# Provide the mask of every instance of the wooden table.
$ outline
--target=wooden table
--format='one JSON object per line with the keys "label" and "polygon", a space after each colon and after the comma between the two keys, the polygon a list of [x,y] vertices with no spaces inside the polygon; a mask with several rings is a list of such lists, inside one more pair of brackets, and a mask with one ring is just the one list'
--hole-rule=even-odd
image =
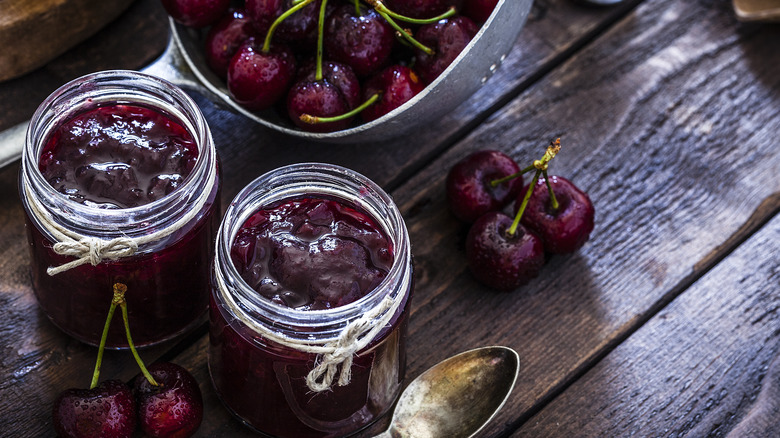
{"label": "wooden table", "polygon": [[[780,341],[780,48],[780,24],[739,24],[728,1],[633,0],[610,8],[592,8],[567,0],[538,0],[510,55],[492,79],[474,96],[435,125],[385,143],[338,146],[302,143],[262,128],[195,95],[211,127],[225,169],[223,199],[226,204],[248,181],[275,167],[300,161],[322,161],[348,166],[370,177],[392,194],[404,216],[411,235],[416,281],[408,345],[407,381],[444,358],[474,347],[495,344],[510,346],[521,355],[518,383],[506,405],[482,435],[491,437],[726,436],[779,436],[776,415],[765,433],[744,432],[780,404],[778,384]],[[467,228],[447,211],[443,179],[451,166],[474,149],[497,148],[525,163],[538,156],[553,137],[562,137],[563,150],[551,165],[551,172],[569,177],[590,194],[596,209],[596,227],[587,245],[574,255],[550,257],[539,278],[512,293],[496,293],[478,284],[467,270],[463,248]],[[52,436],[51,403],[67,387],[87,387],[97,351],[59,333],[39,310],[31,290],[22,209],[17,193],[18,164],[0,170],[0,437]],[[155,0],[140,0],[107,29],[38,71],[0,85],[0,130],[29,118],[39,103],[57,86],[81,74],[108,68],[140,68],[153,60],[164,47],[167,31],[164,12]],[[172,360],[192,370],[205,396],[206,412],[198,437],[252,436],[222,408],[211,386],[206,365],[206,326],[180,341],[141,351],[145,361]],[[138,370],[128,352],[108,352],[101,377],[129,380]]]}

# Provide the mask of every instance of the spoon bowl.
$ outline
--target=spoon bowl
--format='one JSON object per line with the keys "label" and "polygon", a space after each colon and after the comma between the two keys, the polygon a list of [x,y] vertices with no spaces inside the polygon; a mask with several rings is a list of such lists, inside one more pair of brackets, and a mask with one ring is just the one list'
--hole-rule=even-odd
{"label": "spoon bowl", "polygon": [[519,371],[519,355],[508,347],[492,346],[467,351],[440,362],[420,375],[405,388],[397,403],[389,428],[376,438],[403,437],[428,438],[440,438],[470,437],[480,431],[495,415],[505,403],[513,388]]}

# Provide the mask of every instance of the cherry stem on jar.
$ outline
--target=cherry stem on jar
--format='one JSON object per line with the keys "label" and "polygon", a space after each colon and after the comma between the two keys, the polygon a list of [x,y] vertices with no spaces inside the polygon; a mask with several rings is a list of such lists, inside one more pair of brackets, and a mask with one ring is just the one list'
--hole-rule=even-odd
{"label": "cherry stem on jar", "polygon": [[102,360],[108,333],[111,321],[115,312],[116,307],[118,303],[117,298],[117,285],[114,285],[114,293],[104,327],[98,349],[98,353],[95,367],[90,385],[90,389],[94,389],[98,383]]}
{"label": "cherry stem on jar", "polygon": [[286,11],[279,16],[272,24],[269,29],[266,35],[262,49],[262,53],[268,53],[270,49],[271,40],[274,32],[279,25],[287,18],[291,15],[314,1],[315,0],[302,0],[295,4]]}
{"label": "cherry stem on jar", "polygon": [[375,93],[359,106],[348,112],[337,116],[327,117],[320,117],[307,114],[300,114],[299,119],[305,123],[313,124],[334,122],[343,120],[355,116],[378,100],[380,93]]}
{"label": "cherry stem on jar", "polygon": [[366,0],[375,10],[382,17],[407,41],[413,46],[418,49],[429,55],[433,55],[434,51],[430,48],[424,45],[418,41],[412,36],[410,31],[402,28],[387,12],[387,8],[380,2],[377,0]]}
{"label": "cherry stem on jar", "polygon": [[129,326],[129,321],[126,301],[124,295],[127,290],[127,286],[121,283],[116,283],[114,286],[114,298],[112,301],[112,306],[119,305],[122,311],[124,326],[128,345],[136,361],[140,368],[142,373],[152,386],[159,386],[159,385],[148,371],[140,357],[133,343]]}

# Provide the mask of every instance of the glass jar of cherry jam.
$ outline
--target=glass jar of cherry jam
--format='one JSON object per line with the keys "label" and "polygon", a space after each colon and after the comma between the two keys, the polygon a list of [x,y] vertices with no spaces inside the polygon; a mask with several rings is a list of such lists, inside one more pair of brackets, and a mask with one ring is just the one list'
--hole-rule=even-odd
{"label": "glass jar of cherry jam", "polygon": [[[390,197],[366,177],[336,165],[305,163],[279,168],[258,178],[240,192],[228,208],[218,234],[214,267],[214,289],[211,297],[209,367],[214,387],[226,407],[247,425],[265,435],[281,437],[332,437],[349,435],[364,428],[386,413],[398,396],[405,369],[405,339],[412,284],[411,251],[404,219]],[[348,350],[347,359],[333,366],[334,380],[310,380],[319,368],[322,372],[338,346]],[[345,328],[362,327],[357,337]]]}
{"label": "glass jar of cherry jam", "polygon": [[[116,282],[127,284],[126,300],[133,343],[138,346],[152,345],[176,337],[204,322],[208,306],[213,245],[221,215],[217,156],[209,128],[197,105],[179,88],[159,78],[131,71],[105,71],[81,77],[61,87],[43,102],[34,115],[27,133],[20,173],[20,193],[26,215],[26,227],[31,255],[31,275],[33,290],[42,310],[56,326],[72,337],[89,344],[99,344]],[[114,317],[108,333],[106,347],[119,349],[128,347],[122,318]]]}

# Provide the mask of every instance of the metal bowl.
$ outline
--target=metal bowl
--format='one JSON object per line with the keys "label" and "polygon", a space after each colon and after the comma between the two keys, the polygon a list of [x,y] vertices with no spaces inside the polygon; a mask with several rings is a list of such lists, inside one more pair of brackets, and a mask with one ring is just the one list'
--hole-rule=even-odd
{"label": "metal bowl", "polygon": [[471,96],[494,73],[514,44],[530,10],[532,0],[499,0],[492,14],[465,49],[439,77],[411,100],[393,111],[373,121],[344,130],[327,133],[312,133],[301,130],[275,111],[251,112],[240,106],[231,99],[225,82],[210,71],[204,56],[202,35],[197,31],[178,24],[171,20],[171,31],[169,44],[162,57],[143,71],[160,76],[184,88],[193,89],[264,126],[289,135],[309,140],[336,143],[355,143],[382,140],[403,134],[413,128],[436,121]]}

